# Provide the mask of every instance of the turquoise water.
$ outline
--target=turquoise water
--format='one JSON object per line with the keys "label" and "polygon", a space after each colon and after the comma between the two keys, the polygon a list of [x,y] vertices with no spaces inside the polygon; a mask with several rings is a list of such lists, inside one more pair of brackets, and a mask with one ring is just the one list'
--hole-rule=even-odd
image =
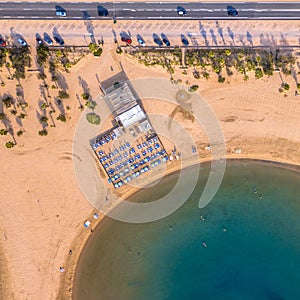
{"label": "turquoise water", "polygon": [[[175,299],[300,299],[300,174],[281,168],[250,162],[235,162],[227,165],[226,173],[221,188],[211,203],[203,209],[198,209],[198,201],[207,176],[207,171],[202,171],[197,187],[185,205],[165,219],[147,224],[128,224],[106,219],[94,233],[85,250],[78,267],[74,295],[74,299]],[[153,189],[135,195],[135,200],[158,197],[167,191],[176,181],[176,175],[172,175]]]}

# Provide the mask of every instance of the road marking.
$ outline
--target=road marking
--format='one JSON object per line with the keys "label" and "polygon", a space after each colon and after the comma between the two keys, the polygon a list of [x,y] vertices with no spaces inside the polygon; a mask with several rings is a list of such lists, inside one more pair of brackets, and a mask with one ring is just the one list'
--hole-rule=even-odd
{"label": "road marking", "polygon": [[29,11],[33,9],[30,8],[25,8],[22,10]]}
{"label": "road marking", "polygon": [[11,18],[11,16],[3,16],[3,18]]}

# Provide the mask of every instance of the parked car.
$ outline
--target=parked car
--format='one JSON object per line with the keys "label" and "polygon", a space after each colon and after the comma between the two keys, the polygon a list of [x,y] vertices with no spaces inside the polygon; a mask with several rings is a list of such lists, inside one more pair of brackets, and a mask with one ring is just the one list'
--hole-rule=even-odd
{"label": "parked car", "polygon": [[227,6],[227,12],[229,16],[237,16],[238,14],[238,13],[237,9],[232,6]]}
{"label": "parked car", "polygon": [[189,43],[187,39],[184,35],[181,35],[181,40],[184,45],[187,46],[189,45]]}
{"label": "parked car", "polygon": [[0,45],[1,47],[5,47],[6,46],[6,42],[5,41],[2,37],[1,35],[0,38]]}
{"label": "parked car", "polygon": [[157,45],[161,47],[162,45],[163,47],[163,43],[159,38],[155,38],[154,41]]}
{"label": "parked car", "polygon": [[165,45],[169,47],[170,46],[170,42],[167,38],[163,38],[162,40]]}
{"label": "parked car", "polygon": [[128,43],[126,44],[131,44],[132,42],[132,40],[128,37],[123,37],[125,36],[121,37],[121,41]]}
{"label": "parked car", "polygon": [[68,16],[67,15],[65,10],[56,10],[56,16],[64,17]]}
{"label": "parked car", "polygon": [[36,40],[39,45],[44,45],[44,42],[40,37],[36,37]]}
{"label": "parked car", "polygon": [[137,38],[138,43],[142,46],[145,46],[146,45],[144,40],[140,37]]}
{"label": "parked car", "polygon": [[25,47],[26,45],[27,47],[27,45],[26,41],[22,38],[18,38],[18,40],[17,40],[19,44],[20,44]]}
{"label": "parked car", "polygon": [[102,6],[98,6],[97,8],[98,12],[98,16],[108,16],[108,14],[109,14],[107,9],[106,8]]}
{"label": "parked car", "polygon": [[63,46],[64,44],[64,42],[62,38],[57,36],[54,36],[54,40],[60,45]]}
{"label": "parked car", "polygon": [[186,16],[187,14],[187,12],[185,8],[181,6],[177,6],[177,14],[180,16]]}

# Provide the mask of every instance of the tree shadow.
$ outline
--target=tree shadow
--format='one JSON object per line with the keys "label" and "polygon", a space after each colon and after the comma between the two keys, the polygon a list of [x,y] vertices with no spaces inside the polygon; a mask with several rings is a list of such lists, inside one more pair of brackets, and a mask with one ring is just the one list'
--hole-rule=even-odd
{"label": "tree shadow", "polygon": [[248,41],[253,48],[253,41],[251,33],[248,31],[247,30],[246,36]]}
{"label": "tree shadow", "polygon": [[199,29],[200,33],[203,38],[205,42],[205,44],[208,48],[209,46],[208,40],[207,38],[207,34],[205,30],[203,24],[202,26],[201,22],[199,22]]}
{"label": "tree shadow", "polygon": [[280,45],[283,46],[289,46],[289,44],[287,40],[281,32],[280,35]]}
{"label": "tree shadow", "polygon": [[56,73],[57,77],[57,84],[59,88],[66,91],[68,88],[68,84],[65,78],[61,73],[58,72]]}
{"label": "tree shadow", "polygon": [[235,37],[234,33],[229,26],[228,28],[227,26],[227,30],[228,34],[232,41],[235,46]]}
{"label": "tree shadow", "polygon": [[65,111],[66,113],[64,105],[63,100],[62,100],[58,98],[55,99],[55,104],[60,113],[60,114],[65,115]]}
{"label": "tree shadow", "polygon": [[197,40],[195,36],[190,33],[187,34],[187,35],[190,39],[192,43],[193,46],[199,46],[198,40]]}
{"label": "tree shadow", "polygon": [[91,40],[91,43],[96,43],[96,40],[94,36],[94,28],[93,24],[91,20],[85,20],[84,23],[86,27],[88,34]]}
{"label": "tree shadow", "polygon": [[[8,132],[11,136],[13,140],[14,144],[17,144],[14,133],[14,129],[11,122],[7,116],[7,114],[5,114],[5,118],[2,120],[1,121],[4,126],[6,131],[8,131]],[[0,112],[4,112],[3,107],[4,109],[2,101],[0,101]]]}
{"label": "tree shadow", "polygon": [[244,36],[244,35],[239,35],[239,40],[243,47],[244,45],[245,47]]}
{"label": "tree shadow", "polygon": [[217,44],[217,39],[213,29],[210,29],[210,33],[212,38],[213,43],[217,46],[218,42]]}
{"label": "tree shadow", "polygon": [[225,41],[224,37],[223,30],[220,26],[217,20],[216,23],[217,31],[222,40],[222,41],[225,46]]}
{"label": "tree shadow", "polygon": [[83,90],[85,94],[91,95],[90,94],[90,90],[86,81],[87,80],[85,80],[80,76],[78,76],[78,79],[79,83]]}

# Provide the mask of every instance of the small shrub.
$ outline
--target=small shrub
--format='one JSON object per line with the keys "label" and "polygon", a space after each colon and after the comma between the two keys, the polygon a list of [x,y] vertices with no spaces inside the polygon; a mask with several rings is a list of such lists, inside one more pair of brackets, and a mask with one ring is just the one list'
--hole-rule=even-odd
{"label": "small shrub", "polygon": [[116,53],[119,54],[120,54],[124,51],[120,48],[122,47],[117,47],[116,49]]}
{"label": "small shrub", "polygon": [[283,89],[287,91],[290,89],[290,85],[286,83],[283,83],[282,86]]}
{"label": "small shrub", "polygon": [[194,85],[190,86],[189,90],[190,92],[194,92],[198,90],[199,86],[197,85]]}
{"label": "small shrub", "polygon": [[23,130],[19,130],[17,133],[18,138],[19,137],[23,134]]}
{"label": "small shrub", "polygon": [[219,76],[218,79],[219,84],[220,83],[224,83],[225,81],[225,77]]}
{"label": "small shrub", "polygon": [[8,131],[4,129],[0,129],[0,135],[7,135]]}
{"label": "small shrub", "polygon": [[90,96],[88,93],[84,93],[81,95],[84,100],[88,100]]}
{"label": "small shrub", "polygon": [[2,100],[3,104],[4,103],[6,107],[7,108],[11,107],[11,106],[13,103],[13,98],[10,96],[5,96]]}
{"label": "small shrub", "polygon": [[87,101],[85,105],[89,108],[93,110],[94,110],[97,105],[98,104],[94,101]]}
{"label": "small shrub", "polygon": [[14,110],[9,111],[12,113],[10,114],[16,115],[18,113],[16,112],[18,111]]}
{"label": "small shrub", "polygon": [[61,114],[55,119],[62,121],[62,122],[66,122],[66,117],[62,114]]}
{"label": "small shrub", "polygon": [[263,73],[261,68],[256,68],[255,71],[255,78],[258,79],[262,78],[263,77]]}
{"label": "small shrub", "polygon": [[46,129],[44,129],[40,131],[37,133],[41,136],[47,136],[48,133]]}
{"label": "small shrub", "polygon": [[86,115],[87,121],[92,124],[97,125],[99,125],[101,121],[101,120],[100,116],[95,113],[90,113]]}
{"label": "small shrub", "polygon": [[66,91],[62,90],[60,90],[58,94],[59,98],[64,99],[68,99],[70,97],[68,93]]}
{"label": "small shrub", "polygon": [[18,118],[23,119],[25,118],[26,114],[22,113],[18,116]]}
{"label": "small shrub", "polygon": [[11,141],[8,142],[4,145],[8,148],[13,148],[15,145],[15,143]]}
{"label": "small shrub", "polygon": [[40,119],[41,122],[47,123],[48,119],[48,117],[44,116],[43,115]]}

